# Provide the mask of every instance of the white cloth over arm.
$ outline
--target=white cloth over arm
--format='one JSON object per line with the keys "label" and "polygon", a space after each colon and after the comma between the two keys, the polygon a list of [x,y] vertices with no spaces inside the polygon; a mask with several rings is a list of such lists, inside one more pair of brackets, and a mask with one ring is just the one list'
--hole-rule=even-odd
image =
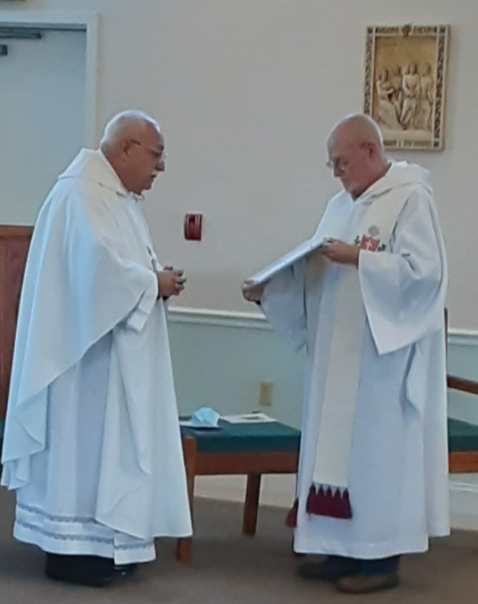
{"label": "white cloth over arm", "polygon": [[269,322],[276,332],[288,338],[293,345],[295,350],[300,350],[307,342],[307,331],[305,309],[305,299],[304,290],[306,261],[302,260],[282,271],[271,279],[264,291],[261,306]]}
{"label": "white cloth over arm", "polygon": [[447,281],[445,250],[431,194],[423,190],[416,190],[410,197],[399,218],[391,244],[391,253],[373,253],[362,250],[360,254],[359,275],[362,293],[368,319],[375,342],[379,351],[385,354],[416,342],[426,335],[443,327],[444,310]]}

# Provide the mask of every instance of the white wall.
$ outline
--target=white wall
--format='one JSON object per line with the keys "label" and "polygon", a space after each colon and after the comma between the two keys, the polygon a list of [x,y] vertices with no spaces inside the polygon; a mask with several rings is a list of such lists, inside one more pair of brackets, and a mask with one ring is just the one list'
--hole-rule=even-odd
{"label": "white wall", "polygon": [[44,32],[41,40],[12,40],[7,42],[9,55],[0,59],[0,224],[33,224],[42,201],[50,189],[57,176],[68,164],[81,147],[84,140],[85,50],[86,36],[84,32]]}
{"label": "white wall", "polygon": [[[474,117],[474,100],[478,95],[476,71],[478,3],[474,0],[340,0],[334,3],[314,0],[30,0],[16,9],[23,13],[53,11],[100,12],[101,24],[98,124],[102,124],[116,111],[135,105],[155,114],[163,123],[169,155],[167,173],[149,197],[148,211],[156,244],[164,261],[183,266],[189,274],[188,291],[181,300],[183,306],[252,311],[241,301],[238,289],[243,278],[312,232],[327,197],[338,187],[324,167],[326,137],[337,118],[362,108],[365,34],[366,25],[415,23],[420,24],[449,23],[452,28],[447,107],[446,150],[442,153],[409,153],[404,156],[431,168],[449,251],[451,269],[450,310],[452,327],[478,329],[476,306],[478,283],[469,270],[478,254],[478,205],[475,198],[478,187],[478,170],[474,167],[478,151],[478,124]],[[183,213],[196,210],[205,213],[204,241],[200,244],[182,241]],[[1,7],[0,17],[12,11],[6,6]]]}

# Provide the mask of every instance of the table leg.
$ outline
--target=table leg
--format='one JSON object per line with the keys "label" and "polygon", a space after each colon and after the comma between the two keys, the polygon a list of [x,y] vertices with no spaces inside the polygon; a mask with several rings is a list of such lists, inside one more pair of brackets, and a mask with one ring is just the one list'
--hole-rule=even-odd
{"label": "table leg", "polygon": [[261,474],[249,474],[247,480],[246,496],[243,515],[242,533],[246,535],[255,535],[256,531],[257,523],[258,509],[260,489],[261,479]]}
{"label": "table leg", "polygon": [[[191,517],[193,521],[194,488],[197,446],[196,439],[192,437],[185,437],[182,441],[187,483],[188,494]],[[191,552],[192,540],[191,536],[186,538],[178,538],[176,549],[176,559],[182,563],[189,563],[191,559]]]}

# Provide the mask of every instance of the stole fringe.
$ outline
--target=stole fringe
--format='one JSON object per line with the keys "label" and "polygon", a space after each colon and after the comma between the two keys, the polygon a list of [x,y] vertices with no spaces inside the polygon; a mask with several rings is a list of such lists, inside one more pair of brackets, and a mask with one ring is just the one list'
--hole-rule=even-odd
{"label": "stole fringe", "polygon": [[326,516],[339,519],[352,519],[352,512],[348,489],[343,489],[335,488],[335,493],[330,486],[326,486],[320,485],[318,489],[313,484],[310,489],[306,504],[306,510],[308,514]]}
{"label": "stole fringe", "polygon": [[[314,515],[325,516],[338,519],[351,519],[353,515],[349,495],[348,489],[341,490],[338,488],[332,489],[332,487],[320,485],[317,489],[313,484],[310,488],[306,504],[306,512],[310,515]],[[298,499],[296,499],[291,509],[288,513],[285,520],[286,527],[297,528],[298,504]]]}

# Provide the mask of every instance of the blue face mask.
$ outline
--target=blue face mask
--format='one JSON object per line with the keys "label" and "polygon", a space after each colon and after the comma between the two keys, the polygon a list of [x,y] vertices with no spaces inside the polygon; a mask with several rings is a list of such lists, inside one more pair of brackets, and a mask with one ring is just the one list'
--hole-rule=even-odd
{"label": "blue face mask", "polygon": [[201,407],[194,412],[191,418],[191,425],[199,427],[202,426],[216,427],[218,425],[218,421],[221,415],[213,409],[208,407]]}

